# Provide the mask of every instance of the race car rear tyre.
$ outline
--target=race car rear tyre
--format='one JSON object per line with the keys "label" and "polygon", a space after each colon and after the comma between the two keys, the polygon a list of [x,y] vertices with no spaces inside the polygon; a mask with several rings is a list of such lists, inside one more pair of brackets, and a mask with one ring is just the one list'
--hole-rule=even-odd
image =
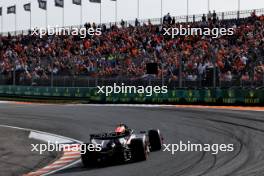
{"label": "race car rear tyre", "polygon": [[149,140],[151,151],[156,151],[161,150],[162,146],[162,141],[161,137],[160,132],[159,130],[149,130],[148,134],[149,138]]}
{"label": "race car rear tyre", "polygon": [[[81,159],[84,167],[95,167],[97,163],[97,160],[95,156],[93,151],[86,150],[87,151],[83,154],[81,154]],[[82,147],[82,151],[84,151],[85,149],[83,144]],[[86,144],[87,146],[90,144]]]}
{"label": "race car rear tyre", "polygon": [[132,140],[131,141],[132,155],[133,161],[143,161],[147,160],[148,153],[147,148],[147,146],[144,140],[142,139],[134,139]]}
{"label": "race car rear tyre", "polygon": [[84,167],[94,167],[94,165],[91,161],[91,159],[86,156],[85,155],[84,153],[83,155],[81,155],[82,162]]}

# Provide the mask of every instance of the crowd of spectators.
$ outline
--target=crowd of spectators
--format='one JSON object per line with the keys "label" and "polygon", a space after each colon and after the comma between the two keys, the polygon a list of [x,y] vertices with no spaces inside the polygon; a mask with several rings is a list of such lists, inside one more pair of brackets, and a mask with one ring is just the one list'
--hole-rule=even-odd
{"label": "crowd of spectators", "polygon": [[[201,22],[177,23],[175,19],[168,14],[164,16],[162,25],[154,25],[149,22],[141,25],[138,19],[134,25],[125,26],[123,19],[120,25],[112,25],[109,29],[102,25],[102,35],[98,36],[88,36],[83,39],[78,36],[45,36],[41,38],[38,36],[34,35],[0,36],[0,77],[11,77],[16,73],[18,81],[30,80],[32,81],[40,79],[48,80],[51,75],[58,76],[81,76],[95,78],[116,78],[143,79],[147,77],[146,72],[146,63],[153,62],[159,63],[159,73],[156,78],[163,77],[171,81],[177,81],[180,75],[185,80],[195,81],[204,77],[207,68],[213,68],[214,62],[218,72],[219,79],[225,81],[230,81],[237,79],[245,81],[250,80],[254,80],[259,81],[263,80],[264,70],[264,16],[258,16],[253,12],[251,17],[241,19],[223,20],[219,20],[215,12],[211,13],[203,17]],[[234,28],[234,35],[230,36],[221,36],[215,39],[210,36],[180,36],[173,38],[164,35],[163,27],[179,27],[179,25],[204,28],[205,27],[213,28],[216,27]],[[85,28],[96,27],[96,25],[87,23]]]}

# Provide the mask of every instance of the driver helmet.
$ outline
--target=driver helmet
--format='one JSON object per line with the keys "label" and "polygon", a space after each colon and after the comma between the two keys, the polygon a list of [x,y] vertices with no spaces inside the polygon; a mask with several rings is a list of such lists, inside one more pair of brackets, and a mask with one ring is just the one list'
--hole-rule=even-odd
{"label": "driver helmet", "polygon": [[118,125],[117,126],[115,129],[115,132],[118,133],[125,133],[125,132],[127,128],[125,124],[121,123]]}

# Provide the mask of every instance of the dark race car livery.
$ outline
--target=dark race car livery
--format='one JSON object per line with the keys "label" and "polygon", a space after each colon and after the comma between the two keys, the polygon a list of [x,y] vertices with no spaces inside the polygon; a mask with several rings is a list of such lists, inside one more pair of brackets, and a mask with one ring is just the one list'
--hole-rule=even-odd
{"label": "dark race car livery", "polygon": [[157,151],[161,150],[163,138],[162,137],[159,130],[150,130],[147,132],[143,131],[138,133],[131,129],[128,129],[125,125],[125,129],[123,129],[119,133],[120,127],[116,128],[115,132],[106,133],[100,134],[94,134],[90,135],[90,142],[85,145],[90,145],[92,144],[97,146],[100,145],[102,150],[98,151],[92,151],[86,150],[85,154],[81,154],[81,158],[84,166],[87,167],[92,167],[97,166],[100,164],[124,163],[127,162],[134,162],[147,160],[148,155],[152,151]]}

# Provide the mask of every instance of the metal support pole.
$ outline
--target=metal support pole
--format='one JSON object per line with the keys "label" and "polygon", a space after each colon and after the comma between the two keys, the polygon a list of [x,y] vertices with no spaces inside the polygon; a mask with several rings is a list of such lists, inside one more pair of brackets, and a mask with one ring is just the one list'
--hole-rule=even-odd
{"label": "metal support pole", "polygon": [[47,6],[45,12],[46,20],[45,18],[46,28],[48,28],[48,0],[46,6]]}
{"label": "metal support pole", "polygon": [[102,2],[100,2],[100,26],[102,23]]}
{"label": "metal support pole", "polygon": [[32,28],[32,12],[30,8],[30,31]]}
{"label": "metal support pole", "polygon": [[139,20],[140,13],[139,7],[140,8],[139,0],[137,0],[137,17]]}
{"label": "metal support pole", "polygon": [[117,1],[119,0],[116,0],[115,3],[115,23],[117,26],[117,19],[118,21],[117,16],[118,10]]}
{"label": "metal support pole", "polygon": [[63,5],[62,14],[62,27],[66,26],[65,25],[65,21],[64,16],[65,15],[64,10],[65,9]]}
{"label": "metal support pole", "polygon": [[83,24],[83,2],[81,2],[80,9],[80,28]]}
{"label": "metal support pole", "polygon": [[208,13],[210,10],[210,0],[208,0]]}
{"label": "metal support pole", "polygon": [[163,0],[161,0],[161,23],[162,25],[163,13]]}
{"label": "metal support pole", "polygon": [[238,0],[238,8],[237,17],[239,20],[240,16],[240,0]]}
{"label": "metal support pole", "polygon": [[4,21],[3,23],[4,19],[3,14],[2,12],[1,21],[1,31],[3,34],[3,27]]}
{"label": "metal support pole", "polygon": [[15,17],[15,36],[17,33],[17,12],[16,10]]}
{"label": "metal support pole", "polygon": [[189,0],[187,0],[187,12],[186,21],[188,24],[189,18]]}

